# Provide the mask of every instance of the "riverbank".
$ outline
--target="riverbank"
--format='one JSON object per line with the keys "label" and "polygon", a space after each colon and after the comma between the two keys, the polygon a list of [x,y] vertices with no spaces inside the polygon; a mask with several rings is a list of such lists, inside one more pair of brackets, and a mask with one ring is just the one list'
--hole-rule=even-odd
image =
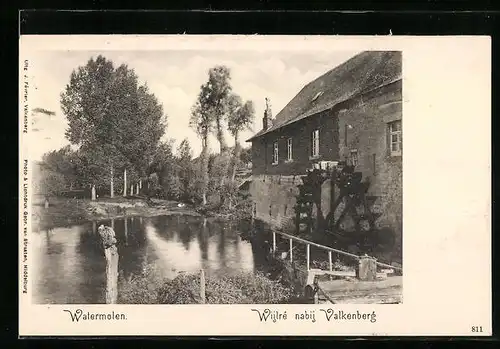
{"label": "riverbank", "polygon": [[165,215],[181,215],[202,216],[191,206],[174,201],[155,199],[146,200],[146,198],[140,197],[133,197],[125,198],[121,197],[113,198],[101,198],[95,201],[84,199],[78,199],[55,197],[49,198],[49,207],[45,209],[44,202],[34,202],[32,206],[32,211],[33,225],[41,229],[78,224],[87,221],[120,218],[126,216],[138,216],[147,217]]}

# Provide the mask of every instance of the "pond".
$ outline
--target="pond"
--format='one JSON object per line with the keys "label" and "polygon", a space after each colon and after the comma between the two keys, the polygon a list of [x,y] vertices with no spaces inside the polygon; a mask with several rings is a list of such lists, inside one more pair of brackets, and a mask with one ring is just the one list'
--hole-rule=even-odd
{"label": "pond", "polygon": [[33,302],[40,304],[94,304],[105,303],[106,271],[106,263],[96,228],[101,224],[113,226],[117,234],[119,258],[118,269],[125,278],[142,273],[145,268],[152,265],[158,267],[164,277],[173,278],[180,272],[197,272],[203,268],[207,274],[219,275],[242,272],[266,271],[265,251],[242,238],[241,233],[251,228],[249,225],[207,220],[203,218],[181,215],[151,217],[132,217],[86,223],[67,227],[61,227],[33,233],[32,241],[33,295]]}

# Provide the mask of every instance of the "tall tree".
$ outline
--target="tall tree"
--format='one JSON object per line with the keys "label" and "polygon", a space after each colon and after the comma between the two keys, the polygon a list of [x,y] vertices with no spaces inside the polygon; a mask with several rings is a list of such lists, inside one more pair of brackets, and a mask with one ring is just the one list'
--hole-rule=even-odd
{"label": "tall tree", "polygon": [[205,106],[206,96],[203,85],[199,94],[197,101],[192,109],[190,120],[190,126],[198,135],[201,139],[202,143],[202,150],[200,156],[200,172],[201,176],[199,185],[202,197],[203,206],[207,204],[207,192],[209,179],[208,176],[208,145],[209,147],[208,137],[213,127],[213,121],[209,112]]}
{"label": "tall tree", "polygon": [[231,179],[233,182],[235,179],[236,171],[239,164],[241,148],[239,137],[240,133],[245,130],[251,130],[251,126],[253,122],[255,114],[255,110],[254,105],[252,101],[246,101],[242,106],[237,97],[235,104],[234,111],[228,114],[228,128],[230,132],[234,139],[235,146],[234,147],[234,152],[233,165]]}
{"label": "tall tree", "polygon": [[[68,120],[68,128],[66,132],[66,136],[70,142],[79,146],[89,164],[97,165],[107,169],[111,196],[114,196],[114,187],[115,169],[122,169],[127,174],[127,180],[131,179],[135,172],[142,175],[153,156],[156,147],[165,130],[164,117],[162,107],[145,86],[138,87],[137,77],[134,71],[123,64],[115,69],[112,62],[100,55],[96,59],[91,58],[85,66],[79,68],[72,72],[69,83],[61,96],[62,109]],[[128,184],[124,177],[124,193],[126,193]]]}
{"label": "tall tree", "polygon": [[195,182],[195,174],[193,170],[192,157],[193,156],[191,146],[187,138],[185,138],[180,144],[177,150],[177,158],[179,170],[179,175],[181,186],[182,195],[182,199],[186,201],[190,201],[193,197],[194,188]]}
{"label": "tall tree", "polygon": [[220,145],[220,154],[227,150],[227,146],[224,134],[225,127],[224,123],[228,105],[227,106],[231,91],[230,78],[230,70],[224,66],[215,66],[209,70],[208,76],[209,74],[208,80],[202,87],[202,91],[204,95],[203,108],[205,108],[215,123],[214,133]]}

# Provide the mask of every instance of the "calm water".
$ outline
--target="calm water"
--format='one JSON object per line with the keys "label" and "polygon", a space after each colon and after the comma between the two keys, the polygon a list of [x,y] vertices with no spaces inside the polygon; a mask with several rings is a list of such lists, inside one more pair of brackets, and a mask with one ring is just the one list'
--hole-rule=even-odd
{"label": "calm water", "polygon": [[52,229],[46,231],[34,232],[32,240],[33,295],[35,303],[54,303],[58,304],[73,303],[86,304],[104,303],[106,279],[105,274],[105,261],[96,227],[100,224],[113,225],[117,234],[119,257],[119,271],[126,278],[134,274],[139,274],[149,265],[156,265],[164,276],[173,278],[180,272],[197,272],[203,268],[207,274],[219,275],[244,271],[251,272],[265,269],[264,253],[249,242],[242,239],[239,233],[248,227],[235,226],[228,223],[207,221],[202,218],[185,216],[161,216],[148,218],[132,217],[98,222]]}

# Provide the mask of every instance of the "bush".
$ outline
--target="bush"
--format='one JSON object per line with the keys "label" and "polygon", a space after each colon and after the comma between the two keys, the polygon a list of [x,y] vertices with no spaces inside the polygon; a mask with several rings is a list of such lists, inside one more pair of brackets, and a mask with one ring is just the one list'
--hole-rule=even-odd
{"label": "bush", "polygon": [[[232,276],[227,275],[220,277],[206,277],[206,303],[213,304],[273,304],[285,302],[292,294],[291,290],[277,281],[272,280],[261,274],[242,273]],[[167,304],[191,304],[200,302],[200,281],[198,275],[182,274],[172,280],[166,281],[160,289],[158,295],[158,303]]]}
{"label": "bush", "polygon": [[157,296],[158,290],[162,283],[162,278],[159,271],[153,266],[149,265],[144,269],[142,274],[133,276],[126,280],[121,273],[119,277],[119,282],[120,286],[118,294],[118,303],[125,304],[155,304],[157,300]]}
{"label": "bush", "polygon": [[[200,295],[200,282],[199,275],[182,273],[172,280],[165,280],[161,278],[155,269],[150,267],[146,269],[143,275],[126,280],[122,279],[119,295],[119,303],[134,304],[196,304],[201,302]],[[270,279],[262,274],[243,273],[231,276],[227,275],[220,277],[206,276],[206,303],[213,304],[274,304],[286,302],[292,295],[292,290],[279,282]]]}

